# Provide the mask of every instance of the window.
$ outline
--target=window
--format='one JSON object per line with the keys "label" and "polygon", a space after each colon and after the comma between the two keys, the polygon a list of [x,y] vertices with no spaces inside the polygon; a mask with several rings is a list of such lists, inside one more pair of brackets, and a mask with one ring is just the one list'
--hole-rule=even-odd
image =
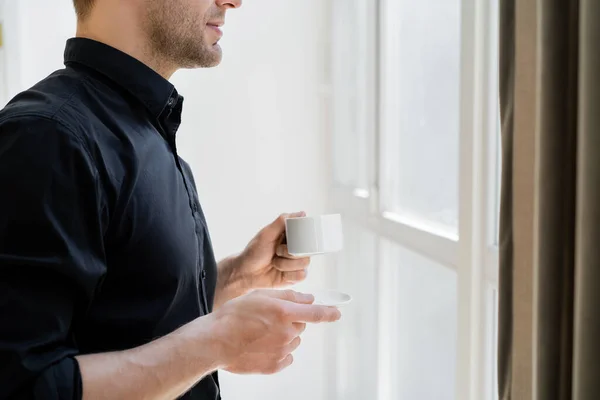
{"label": "window", "polygon": [[388,386],[392,395],[387,398],[394,399],[427,399],[450,400],[455,398],[457,358],[457,272],[404,247],[394,241],[383,239],[381,244],[380,283],[379,315],[382,323],[379,338],[381,361],[380,381],[382,387]]}
{"label": "window", "polygon": [[375,143],[373,134],[375,84],[373,72],[376,65],[376,52],[372,42],[375,33],[372,29],[371,20],[366,16],[373,15],[375,8],[368,1],[338,1],[335,5],[336,17],[333,21],[333,42],[332,73],[334,98],[333,106],[334,164],[334,179],[337,187],[352,188],[354,194],[364,198],[368,196],[374,182],[374,169],[370,155],[374,150]]}
{"label": "window", "polygon": [[455,238],[458,233],[459,116],[460,88],[460,0],[433,0],[423,1],[401,0],[386,0],[381,2],[381,95],[380,99],[382,154],[381,196],[383,209],[410,223],[426,224],[436,232]]}
{"label": "window", "polygon": [[333,336],[336,357],[332,357],[336,399],[343,400],[365,399],[392,400],[404,398],[424,400],[496,400],[497,287],[500,174],[501,169],[498,94],[498,9],[497,0],[342,0],[334,2],[332,55],[333,153],[334,168],[330,206],[343,214],[346,240],[344,251],[337,260],[335,287],[352,294],[355,300],[345,308],[343,323]]}

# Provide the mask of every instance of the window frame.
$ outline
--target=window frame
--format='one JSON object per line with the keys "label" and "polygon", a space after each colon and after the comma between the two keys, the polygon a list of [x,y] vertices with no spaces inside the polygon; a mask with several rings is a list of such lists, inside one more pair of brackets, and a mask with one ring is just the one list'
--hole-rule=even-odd
{"label": "window frame", "polygon": [[[385,125],[380,111],[381,89],[386,83],[380,65],[385,28],[382,24],[386,0],[361,1],[368,4],[366,11],[368,43],[370,43],[372,61],[367,70],[369,91],[364,95],[373,100],[362,103],[372,105],[365,112],[369,141],[367,152],[369,187],[367,191],[338,185],[332,179],[328,206],[341,213],[344,217],[377,235],[418,253],[457,272],[458,314],[456,385],[456,400],[495,400],[495,369],[489,357],[493,357],[496,323],[493,300],[489,294],[497,290],[499,250],[496,242],[498,172],[496,166],[497,152],[500,141],[493,135],[497,132],[498,114],[498,70],[498,0],[461,0],[460,98],[459,205],[459,235],[446,234],[429,229],[418,221],[385,212],[381,206],[379,184],[382,175],[381,156],[383,152],[381,127]],[[381,362],[385,357],[385,342],[379,340],[378,361],[379,382],[374,389],[378,391],[377,400],[392,400],[392,394],[383,386],[390,372]],[[378,338],[384,338],[385,321],[378,318]],[[376,247],[375,266],[381,256]],[[335,103],[335,95],[329,99]],[[336,394],[334,388],[328,394]]]}

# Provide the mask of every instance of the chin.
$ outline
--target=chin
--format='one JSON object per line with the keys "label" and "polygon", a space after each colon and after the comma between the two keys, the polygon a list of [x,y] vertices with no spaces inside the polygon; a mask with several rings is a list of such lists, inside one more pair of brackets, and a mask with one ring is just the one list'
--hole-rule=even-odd
{"label": "chin", "polygon": [[204,61],[204,67],[214,67],[218,66],[221,62],[223,57],[223,53],[221,48],[219,44],[217,43],[212,46],[212,47],[210,51],[210,54],[206,55],[208,56]]}
{"label": "chin", "polygon": [[211,52],[215,54],[216,57],[221,58],[222,58],[222,49],[219,43],[217,42],[211,46]]}
{"label": "chin", "polygon": [[195,49],[191,52],[187,51],[178,64],[185,69],[209,68],[218,66],[222,60],[222,52],[221,47],[217,44],[205,46],[201,49]]}

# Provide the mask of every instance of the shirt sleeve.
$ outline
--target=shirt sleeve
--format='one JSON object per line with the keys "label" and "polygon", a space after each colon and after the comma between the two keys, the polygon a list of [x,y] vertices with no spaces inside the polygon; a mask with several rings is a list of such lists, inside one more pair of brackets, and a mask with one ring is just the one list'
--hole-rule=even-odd
{"label": "shirt sleeve", "polygon": [[28,399],[69,400],[82,398],[82,380],[77,362],[76,327],[82,319],[100,280],[106,271],[103,239],[106,222],[105,205],[96,167],[82,139],[57,121],[39,117],[19,117],[0,123],[0,398],[15,400]]}

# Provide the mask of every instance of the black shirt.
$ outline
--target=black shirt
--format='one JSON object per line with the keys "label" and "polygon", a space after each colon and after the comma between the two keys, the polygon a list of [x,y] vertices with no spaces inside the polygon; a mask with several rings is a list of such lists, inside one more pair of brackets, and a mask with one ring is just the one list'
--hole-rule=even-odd
{"label": "black shirt", "polygon": [[[180,124],[183,100],[171,83],[134,58],[102,43],[82,38],[68,40],[65,52],[65,67],[14,98],[0,113],[0,399],[81,399],[82,384],[76,355],[129,349],[150,342],[211,311],[215,289],[217,268],[206,224],[190,168],[177,154],[175,135]],[[182,399],[214,400],[220,398],[216,372],[202,381]]]}

